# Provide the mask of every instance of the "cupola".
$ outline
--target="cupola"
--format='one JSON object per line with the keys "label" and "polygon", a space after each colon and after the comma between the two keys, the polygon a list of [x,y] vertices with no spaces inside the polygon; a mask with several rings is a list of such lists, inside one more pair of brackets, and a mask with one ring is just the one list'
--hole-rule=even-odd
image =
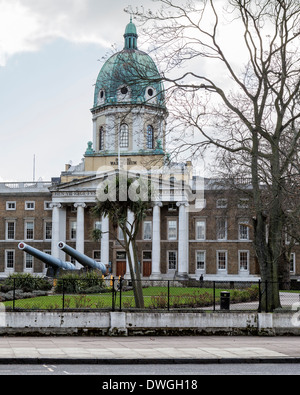
{"label": "cupola", "polygon": [[130,19],[130,23],[127,25],[124,36],[125,40],[125,44],[124,49],[127,50],[133,49],[137,49],[137,38],[138,40],[137,30],[135,25],[132,21],[132,16]]}

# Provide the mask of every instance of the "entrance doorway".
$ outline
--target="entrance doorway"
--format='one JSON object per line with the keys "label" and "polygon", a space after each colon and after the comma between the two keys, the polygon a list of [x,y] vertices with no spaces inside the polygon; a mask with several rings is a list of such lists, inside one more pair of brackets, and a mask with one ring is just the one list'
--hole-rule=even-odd
{"label": "entrance doorway", "polygon": [[143,277],[150,277],[150,276],[152,272],[152,252],[150,251],[143,251]]}
{"label": "entrance doorway", "polygon": [[124,277],[126,272],[126,252],[124,251],[117,251],[116,254],[116,276],[119,277],[119,276]]}

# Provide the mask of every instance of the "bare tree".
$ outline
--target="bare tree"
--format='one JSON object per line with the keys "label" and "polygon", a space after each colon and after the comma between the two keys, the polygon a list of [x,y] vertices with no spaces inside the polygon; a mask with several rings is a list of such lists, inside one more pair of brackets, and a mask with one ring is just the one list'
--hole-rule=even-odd
{"label": "bare tree", "polygon": [[[158,61],[165,70],[163,77],[171,98],[170,114],[177,129],[181,128],[184,135],[180,142],[180,148],[196,153],[211,146],[216,148],[221,165],[230,169],[231,174],[248,175],[251,179],[254,216],[254,245],[263,281],[268,281],[269,285],[261,309],[270,311],[279,306],[278,275],[279,265],[285,252],[284,247],[285,230],[295,213],[299,214],[299,206],[295,200],[299,187],[299,166],[298,153],[300,133],[299,123],[300,113],[299,93],[300,77],[299,39],[300,33],[300,4],[298,0],[208,0],[188,1],[184,4],[179,0],[156,0],[161,6],[160,11],[131,10],[147,30],[149,38],[158,54],[163,48],[163,57]],[[185,133],[186,129],[191,131],[193,139],[187,141]],[[234,29],[233,35],[226,37],[230,27]]]}

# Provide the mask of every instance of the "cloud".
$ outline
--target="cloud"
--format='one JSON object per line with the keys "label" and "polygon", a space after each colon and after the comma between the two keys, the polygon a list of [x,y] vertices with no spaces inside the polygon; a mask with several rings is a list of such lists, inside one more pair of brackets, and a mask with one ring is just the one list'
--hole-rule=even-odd
{"label": "cloud", "polygon": [[24,6],[13,1],[7,2],[2,0],[0,3],[0,64],[4,66],[8,57],[22,50],[25,51],[32,51],[36,49],[34,42],[29,38],[35,36],[38,29],[38,25],[37,21]]}
{"label": "cloud", "polygon": [[[95,43],[105,47],[110,47],[110,45],[120,39],[120,29],[124,30],[124,23],[128,20],[128,16],[122,11],[129,5],[128,2],[133,5],[139,5],[139,0],[115,0],[110,2],[99,0],[0,0],[0,66],[4,66],[9,58],[14,55],[21,52],[37,51],[47,42],[60,38],[76,43]],[[151,0],[145,2],[151,4]]]}

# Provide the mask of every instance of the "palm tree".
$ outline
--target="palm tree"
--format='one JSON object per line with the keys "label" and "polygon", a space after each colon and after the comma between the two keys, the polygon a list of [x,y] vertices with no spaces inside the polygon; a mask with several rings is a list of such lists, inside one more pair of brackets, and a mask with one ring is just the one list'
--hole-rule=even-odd
{"label": "palm tree", "polygon": [[[114,235],[119,227],[123,235],[123,240],[117,239],[120,244],[126,251],[135,300],[135,306],[138,308],[143,308],[144,304],[140,270],[138,262],[138,256],[136,244],[136,238],[143,220],[146,216],[146,212],[151,206],[151,195],[147,184],[139,177],[128,177],[128,173],[124,174],[119,173],[116,177],[115,175],[109,180],[107,180],[104,188],[104,193],[114,196],[114,199],[107,199],[104,201],[97,199],[97,205],[93,208],[94,215],[101,218],[107,216],[114,230]],[[129,191],[135,189],[135,199],[129,199]],[[99,231],[95,229],[95,237],[99,240]],[[147,192],[147,195],[141,193],[142,189]],[[125,195],[128,199],[123,199]]]}

